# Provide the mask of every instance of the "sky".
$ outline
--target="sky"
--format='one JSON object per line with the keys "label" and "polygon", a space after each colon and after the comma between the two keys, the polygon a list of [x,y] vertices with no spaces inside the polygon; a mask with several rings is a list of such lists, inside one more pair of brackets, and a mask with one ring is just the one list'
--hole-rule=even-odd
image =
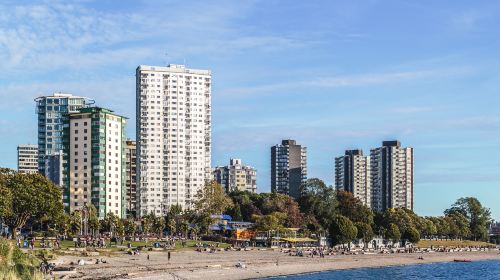
{"label": "sky", "polygon": [[270,0],[256,1],[87,1],[43,1],[39,2],[2,0],[0,6],[0,166],[16,168],[16,145],[36,142],[37,133],[34,97],[60,91],[93,98],[99,106],[109,108],[130,118],[127,129],[129,138],[135,138],[135,70],[138,65],[186,64],[190,68],[212,70],[213,145],[212,166],[229,164],[229,158],[239,158],[258,169],[257,185],[260,192],[270,191],[270,147],[290,137],[308,148],[308,178],[318,177],[328,184],[334,184],[334,157],[342,155],[346,149],[361,148],[367,154],[384,140],[400,140],[403,146],[413,146],[415,157],[415,211],[421,215],[439,215],[459,197],[474,196],[491,209],[493,218],[500,221],[500,16],[500,1],[419,1],[335,0],[315,1]]}

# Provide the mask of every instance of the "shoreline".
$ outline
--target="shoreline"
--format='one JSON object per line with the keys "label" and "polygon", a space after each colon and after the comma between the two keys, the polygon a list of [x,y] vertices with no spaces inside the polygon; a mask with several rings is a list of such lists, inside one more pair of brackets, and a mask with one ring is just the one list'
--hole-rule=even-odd
{"label": "shoreline", "polygon": [[[500,260],[500,254],[498,249],[487,251],[472,252],[412,253],[343,255],[327,256],[319,258],[289,256],[278,251],[268,250],[235,251],[211,253],[188,251],[172,253],[172,258],[169,263],[166,252],[149,252],[149,261],[147,252],[138,256],[120,255],[102,258],[107,261],[103,264],[89,264],[81,266],[76,266],[76,270],[70,275],[71,279],[125,279],[148,280],[171,279],[254,279],[339,270],[363,268],[381,268],[385,267],[446,262],[452,262],[456,259],[469,259],[473,261],[486,260]],[[59,260],[66,266],[72,261],[83,259],[87,261],[94,261],[96,257],[61,256]],[[236,267],[238,262],[244,263],[245,268]],[[418,258],[422,256],[423,260]]]}

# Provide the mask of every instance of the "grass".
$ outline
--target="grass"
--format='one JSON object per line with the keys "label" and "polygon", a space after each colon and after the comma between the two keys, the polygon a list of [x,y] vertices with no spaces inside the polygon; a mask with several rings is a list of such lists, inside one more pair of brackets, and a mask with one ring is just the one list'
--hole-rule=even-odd
{"label": "grass", "polygon": [[438,247],[467,247],[472,246],[470,247],[491,246],[496,246],[493,244],[489,243],[480,241],[460,240],[420,240],[417,245],[418,247],[423,248],[430,248],[431,246]]}
{"label": "grass", "polygon": [[22,279],[43,279],[43,277],[38,271],[39,260],[32,254],[24,253],[18,248],[10,241],[0,238],[0,279],[9,279],[13,280]]}
{"label": "grass", "polygon": [[[115,243],[107,243],[108,246],[105,248],[113,252],[123,251],[123,247],[127,247],[130,242],[132,248],[143,247],[152,247],[156,241],[152,240],[147,241],[149,242],[143,241],[124,241],[122,245],[118,244],[119,246],[115,245]],[[207,241],[200,241],[186,240],[186,247],[183,247],[181,241],[176,242],[174,250],[178,251],[185,250],[196,250],[195,244],[205,244],[208,246],[216,246],[217,242]],[[66,250],[70,248],[75,248],[74,241],[68,240],[62,240],[60,246],[61,244],[61,250]],[[219,248],[225,249],[231,245],[227,243],[219,243]],[[40,242],[36,241],[35,244],[35,248],[41,249]],[[62,253],[58,250],[54,251],[58,253]]]}

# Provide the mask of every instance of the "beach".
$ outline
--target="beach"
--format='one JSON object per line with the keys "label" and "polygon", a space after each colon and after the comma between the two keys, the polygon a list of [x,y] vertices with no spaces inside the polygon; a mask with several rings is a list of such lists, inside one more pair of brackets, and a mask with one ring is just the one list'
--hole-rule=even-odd
{"label": "beach", "polygon": [[370,267],[379,267],[425,263],[444,262],[450,262],[456,259],[474,261],[492,259],[500,259],[500,254],[498,249],[487,251],[465,252],[446,252],[379,254],[341,255],[324,256],[326,258],[297,257],[269,249],[267,250],[235,251],[226,251],[213,253],[190,251],[172,252],[170,262],[166,252],[150,252],[139,255],[117,255],[110,257],[101,257],[106,263],[95,264],[96,257],[61,256],[57,261],[62,266],[69,266],[70,261],[76,263],[81,259],[85,260],[86,265],[76,265],[76,270],[66,275],[67,278],[76,279],[135,279],[139,280],[174,279],[250,279],[331,270]]}

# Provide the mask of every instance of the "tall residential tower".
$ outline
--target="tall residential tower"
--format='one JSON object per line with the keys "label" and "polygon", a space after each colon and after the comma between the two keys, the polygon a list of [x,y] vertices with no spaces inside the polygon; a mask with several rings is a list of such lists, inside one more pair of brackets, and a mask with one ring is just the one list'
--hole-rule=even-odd
{"label": "tall residential tower", "polygon": [[371,169],[372,191],[372,208],[376,211],[383,211],[388,208],[405,208],[413,210],[413,148],[403,148],[399,141],[384,141],[382,147],[371,150]]}
{"label": "tall residential tower", "polygon": [[272,192],[284,193],[295,198],[300,198],[300,188],[307,178],[307,152],[306,147],[296,144],[296,140],[283,140],[282,143],[271,147],[271,188]]}
{"label": "tall residential tower", "polygon": [[88,204],[92,204],[96,207],[98,216],[101,220],[107,213],[111,212],[121,218],[125,218],[125,128],[125,118],[115,114],[110,110],[97,107],[81,108],[78,113],[71,113],[65,126],[64,151],[64,183],[63,201],[67,211],[72,212],[79,209]]}
{"label": "tall residential tower", "polygon": [[[50,96],[42,96],[35,99],[36,105],[36,112],[38,116],[38,170],[53,182],[59,185],[62,176],[60,168],[61,152],[63,149],[63,123],[68,119],[68,114],[78,112],[78,109],[94,103],[94,101],[84,97],[74,96],[70,94],[60,93],[55,93]],[[54,171],[59,171],[58,173]]]}
{"label": "tall residential tower", "polygon": [[335,184],[337,189],[346,191],[352,193],[354,197],[360,199],[365,206],[371,207],[371,192],[370,169],[370,158],[366,156],[363,156],[363,150],[347,150],[344,156],[335,158]]}
{"label": "tall residential tower", "polygon": [[167,67],[149,66],[142,65],[137,68],[136,75],[137,157],[138,213],[141,216],[151,213],[158,215],[167,212],[170,206],[178,205],[185,209],[191,208],[198,192],[211,177],[211,72],[207,70],[188,69],[183,65],[171,65]]}

